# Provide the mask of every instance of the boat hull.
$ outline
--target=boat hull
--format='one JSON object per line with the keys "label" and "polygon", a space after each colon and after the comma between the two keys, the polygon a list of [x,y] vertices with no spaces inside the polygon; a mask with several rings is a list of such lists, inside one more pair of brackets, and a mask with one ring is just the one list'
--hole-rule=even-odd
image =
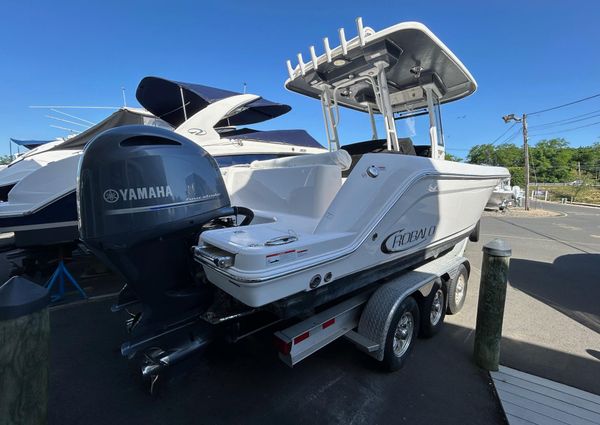
{"label": "boat hull", "polygon": [[[222,229],[205,232],[201,235],[195,258],[202,263],[209,281],[247,305],[259,307],[304,291],[312,291],[359,272],[364,272],[411,257],[424,261],[439,252],[436,247],[449,247],[470,235],[480,218],[485,205],[493,189],[508,172],[502,168],[474,166],[411,156],[378,153],[364,155],[360,160],[312,232],[298,229],[293,220],[280,219],[273,222],[239,229]],[[235,258],[234,265],[227,268],[219,267],[201,253],[208,246],[233,254]],[[277,229],[283,234],[295,234],[297,240],[279,247],[266,246],[265,239],[274,236]],[[372,179],[365,171],[374,166],[380,171],[378,177]],[[269,260],[279,257],[275,263]]]}
{"label": "boat hull", "polygon": [[[72,191],[37,210],[20,215],[20,214],[0,216],[0,233],[10,232],[14,232],[15,236],[15,245],[19,247],[25,247],[56,244],[61,243],[71,242],[78,239],[78,227],[76,203],[76,191]],[[0,213],[3,206],[0,203]]]}

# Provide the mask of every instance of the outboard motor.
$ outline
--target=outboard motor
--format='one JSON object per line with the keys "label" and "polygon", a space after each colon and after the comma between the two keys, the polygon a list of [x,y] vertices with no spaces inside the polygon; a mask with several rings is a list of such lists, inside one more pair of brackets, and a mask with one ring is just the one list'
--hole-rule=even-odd
{"label": "outboard motor", "polygon": [[142,311],[133,321],[137,330],[145,334],[155,333],[198,313],[211,302],[212,286],[195,284],[192,274],[190,249],[203,225],[216,218],[234,214],[222,176],[214,159],[203,149],[186,138],[168,130],[147,126],[123,126],[105,131],[92,140],[85,149],[80,165],[77,191],[80,235],[84,244],[113,270],[123,277],[127,285],[121,292],[118,305],[125,306],[141,301]]}

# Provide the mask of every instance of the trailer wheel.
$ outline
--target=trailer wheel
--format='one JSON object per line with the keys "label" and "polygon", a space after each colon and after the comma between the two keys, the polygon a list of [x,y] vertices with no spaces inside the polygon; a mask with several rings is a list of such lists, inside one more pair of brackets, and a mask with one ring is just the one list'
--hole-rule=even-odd
{"label": "trailer wheel", "polygon": [[447,313],[449,314],[457,314],[463,307],[466,297],[468,280],[469,274],[465,266],[461,263],[455,278],[449,280],[447,294],[448,294]]}
{"label": "trailer wheel", "polygon": [[442,327],[446,312],[446,289],[441,285],[436,285],[427,298],[424,298],[420,304],[420,321],[419,336],[426,338],[429,338],[435,335]]}
{"label": "trailer wheel", "polygon": [[386,338],[383,363],[386,368],[391,371],[400,369],[411,350],[418,333],[419,325],[419,308],[416,301],[411,297],[407,297],[398,307],[395,312],[391,321]]}

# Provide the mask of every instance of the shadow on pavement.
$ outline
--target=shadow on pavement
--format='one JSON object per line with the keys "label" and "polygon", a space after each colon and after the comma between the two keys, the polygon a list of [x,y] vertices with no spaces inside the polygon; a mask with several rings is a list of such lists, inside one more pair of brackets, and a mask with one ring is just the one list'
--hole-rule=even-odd
{"label": "shadow on pavement", "polygon": [[[596,377],[600,376],[600,352],[590,348],[586,352],[599,360],[582,357],[533,344],[516,340],[511,338],[503,337],[501,344],[500,364],[535,375],[578,388],[585,391],[600,395],[600,380]],[[463,341],[462,347],[465,355],[471,356],[474,342],[475,330],[446,323],[444,332],[450,332],[452,340]]]}
{"label": "shadow on pavement", "polygon": [[418,340],[405,367],[396,373],[387,373],[380,370],[378,363],[343,340],[336,341],[291,369],[280,362],[272,345],[272,331],[232,345],[215,343],[201,356],[194,357],[172,380],[162,387],[158,397],[149,397],[139,380],[139,370],[120,355],[119,346],[127,337],[123,324],[124,315],[110,313],[109,309],[112,299],[59,307],[51,311],[50,424],[169,424],[205,423],[216,424],[257,424],[272,423],[295,424],[362,424],[387,423],[502,424],[504,418],[488,374],[476,367],[471,360],[471,347],[467,341],[471,330],[447,324],[440,334],[429,340]]}
{"label": "shadow on pavement", "polygon": [[600,254],[572,254],[561,256],[555,259],[553,263],[549,263],[518,259],[511,259],[509,281],[512,286],[543,302],[594,331],[600,334]]}
{"label": "shadow on pavement", "polygon": [[[271,343],[271,332],[231,345],[216,342],[201,356],[194,357],[169,380],[163,383],[157,396],[149,396],[139,378],[139,371],[135,363],[129,363],[119,354],[119,344],[127,338],[123,325],[124,315],[109,313],[110,299],[59,307],[51,311],[50,424],[183,424],[192,423],[229,424],[233,423],[336,424],[408,423],[481,424],[504,424],[504,417],[488,374],[475,366],[472,361],[474,330],[447,323],[438,335],[428,340],[419,339],[404,368],[396,373],[383,373],[375,361],[343,340],[336,341],[291,369],[279,361]],[[595,393],[600,395],[600,362],[503,337],[501,359],[504,365]]]}

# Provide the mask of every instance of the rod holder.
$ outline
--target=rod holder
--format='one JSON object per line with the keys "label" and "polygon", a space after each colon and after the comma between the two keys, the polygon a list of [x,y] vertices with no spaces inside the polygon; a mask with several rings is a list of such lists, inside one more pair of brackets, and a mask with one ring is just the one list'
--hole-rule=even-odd
{"label": "rod holder", "polygon": [[291,81],[292,80],[294,79],[294,73],[291,62],[292,61],[288,60],[286,62],[288,73]]}
{"label": "rod holder", "polygon": [[312,44],[309,48],[312,62],[314,70],[316,71],[318,66],[318,61],[317,56],[315,50],[315,48]]}
{"label": "rod holder", "polygon": [[362,17],[357,17],[356,20],[357,30],[360,43],[361,46],[365,46],[365,37],[363,24]]}
{"label": "rod holder", "polygon": [[339,32],[339,36],[342,49],[344,55],[347,55],[348,50],[347,45],[347,41],[346,41],[344,28],[341,28],[337,31]]}
{"label": "rod holder", "polygon": [[305,74],[305,64],[303,60],[302,54],[300,53],[298,53],[297,56],[301,73],[303,77]]}
{"label": "rod holder", "polygon": [[328,37],[326,37],[323,39],[323,43],[325,52],[327,58],[327,62],[332,62],[332,56],[330,47]]}
{"label": "rod holder", "polygon": [[474,359],[477,365],[489,371],[497,371],[499,366],[500,346],[502,335],[502,327],[506,297],[511,249],[508,243],[500,239],[496,239],[483,246],[483,253],[481,277],[476,324],[474,348]]}

